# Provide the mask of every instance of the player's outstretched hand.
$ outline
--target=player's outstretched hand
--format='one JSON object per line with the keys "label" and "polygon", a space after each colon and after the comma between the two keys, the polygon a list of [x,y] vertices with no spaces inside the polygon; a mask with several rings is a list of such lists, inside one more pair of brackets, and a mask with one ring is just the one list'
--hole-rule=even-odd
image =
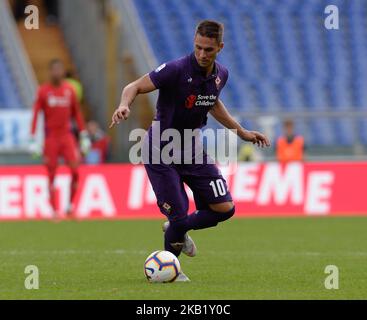
{"label": "player's outstretched hand", "polygon": [[259,132],[255,131],[246,131],[244,137],[243,135],[243,140],[251,142],[254,144],[258,145],[260,147],[268,147],[270,146],[270,142],[268,138],[263,134]]}
{"label": "player's outstretched hand", "polygon": [[127,120],[129,116],[130,112],[130,111],[129,107],[124,105],[120,105],[115,111],[112,117],[112,120],[110,125],[109,128],[111,128],[115,125],[120,123],[120,120]]}

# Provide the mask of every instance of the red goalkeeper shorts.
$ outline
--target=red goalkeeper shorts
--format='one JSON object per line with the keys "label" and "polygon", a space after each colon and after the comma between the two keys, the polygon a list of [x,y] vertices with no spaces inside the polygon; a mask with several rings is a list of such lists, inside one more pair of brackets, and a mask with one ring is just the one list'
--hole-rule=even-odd
{"label": "red goalkeeper shorts", "polygon": [[66,164],[74,163],[78,163],[80,160],[80,154],[75,137],[71,132],[66,134],[58,135],[50,135],[46,137],[44,147],[44,163],[48,166],[57,166],[59,157],[62,157]]}

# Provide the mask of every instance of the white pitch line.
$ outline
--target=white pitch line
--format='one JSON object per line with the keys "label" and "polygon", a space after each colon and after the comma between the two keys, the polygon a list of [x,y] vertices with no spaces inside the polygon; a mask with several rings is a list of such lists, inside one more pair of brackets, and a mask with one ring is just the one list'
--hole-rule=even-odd
{"label": "white pitch line", "polygon": [[[352,252],[354,251],[348,252],[320,252],[304,251],[306,252],[298,251],[283,252],[265,251],[247,251],[243,250],[242,252],[244,255],[248,255],[271,256],[328,256],[332,255],[355,256],[367,256],[367,251],[365,252]],[[209,250],[204,252],[206,253],[204,254],[219,255],[217,254],[224,255],[237,255],[241,252],[239,251],[219,251],[221,252]]]}
{"label": "white pitch line", "polygon": [[142,250],[127,250],[123,249],[107,250],[83,250],[67,249],[62,250],[0,250],[0,255],[34,255],[38,254],[45,255],[76,255],[83,254],[81,255],[98,254],[112,254],[123,255],[127,254],[139,255],[148,254],[148,251]]}
{"label": "white pitch line", "polygon": [[[130,250],[124,249],[98,250],[80,250],[74,249],[52,250],[21,250],[15,249],[13,250],[0,250],[0,255],[71,255],[87,255],[96,254],[119,255],[146,255],[150,253],[146,250]],[[244,255],[267,256],[313,256],[317,257],[324,256],[336,255],[347,256],[360,256],[362,257],[367,256],[367,251],[336,252],[328,252],[306,251],[305,252],[299,251],[280,252],[268,251],[227,251],[222,251],[206,250],[208,251],[203,251],[203,255],[207,254],[212,255],[237,255],[242,253]]]}

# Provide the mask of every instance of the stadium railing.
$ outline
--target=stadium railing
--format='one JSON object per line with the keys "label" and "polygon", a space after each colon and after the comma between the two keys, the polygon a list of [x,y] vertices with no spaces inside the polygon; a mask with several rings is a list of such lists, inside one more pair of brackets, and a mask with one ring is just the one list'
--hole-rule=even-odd
{"label": "stadium railing", "polygon": [[[292,119],[295,124],[295,132],[304,136],[306,147],[307,160],[315,161],[344,160],[367,160],[367,111],[319,111],[277,112],[258,113],[254,112],[247,112],[236,110],[232,110],[232,115],[246,127],[252,130],[260,130],[266,133],[272,141],[272,148],[264,151],[265,159],[270,160],[274,160],[274,150],[276,139],[282,132],[282,124],[284,119]],[[340,135],[335,139],[334,135],[336,130],[332,127],[338,120],[342,125],[349,124],[348,130],[339,130]],[[345,132],[348,132],[348,137],[344,136]]]}

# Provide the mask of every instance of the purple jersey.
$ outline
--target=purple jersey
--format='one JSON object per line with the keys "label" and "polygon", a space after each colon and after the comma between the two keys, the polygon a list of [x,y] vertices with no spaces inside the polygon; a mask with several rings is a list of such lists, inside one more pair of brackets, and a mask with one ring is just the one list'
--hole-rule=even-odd
{"label": "purple jersey", "polygon": [[216,102],[221,91],[227,82],[228,76],[228,70],[216,61],[215,63],[212,74],[207,77],[204,70],[197,62],[194,53],[164,64],[148,74],[157,89],[159,89],[159,95],[157,103],[157,112],[155,120],[160,121],[161,130],[172,128],[180,131],[184,129],[193,129],[200,128],[206,125],[207,118],[207,114]]}
{"label": "purple jersey", "polygon": [[[153,126],[159,122],[161,132],[167,129],[175,129],[181,132],[185,129],[197,129],[206,125],[207,119],[207,114],[215,104],[228,78],[228,70],[216,61],[212,74],[207,77],[204,70],[199,66],[193,53],[182,58],[163,64],[153,71],[149,75],[156,88],[160,90],[157,105],[157,112]],[[201,164],[196,163],[186,164],[165,164],[160,161],[152,164],[152,151],[157,144],[153,141],[150,151],[143,147],[143,158],[150,161],[144,161],[145,167],[157,199],[157,203],[161,211],[171,221],[183,218],[187,215],[188,205],[188,199],[184,187],[184,183],[188,185],[193,192],[197,209],[207,209],[209,204],[232,201],[226,182],[215,164],[208,164],[206,160]],[[154,139],[151,127],[146,142]],[[161,146],[166,143],[158,142]],[[220,186],[220,191],[215,189]]]}

